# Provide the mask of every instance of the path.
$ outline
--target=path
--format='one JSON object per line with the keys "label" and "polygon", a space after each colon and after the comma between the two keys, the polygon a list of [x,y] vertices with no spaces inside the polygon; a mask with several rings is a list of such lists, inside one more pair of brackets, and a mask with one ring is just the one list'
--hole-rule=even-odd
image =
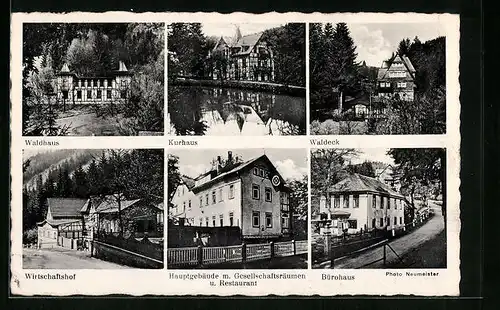
{"label": "path", "polygon": [[[434,238],[444,230],[444,223],[441,211],[441,207],[433,202],[429,202],[430,207],[434,210],[435,215],[431,218],[423,226],[408,234],[394,240],[389,243],[396,253],[401,256],[415,249]],[[342,258],[334,261],[334,269],[351,269],[360,268],[367,264],[383,257],[383,247],[377,247],[377,248],[364,252],[359,255],[352,257]],[[399,260],[394,253],[388,248],[386,250],[387,264],[393,264]],[[383,262],[382,261],[363,268],[380,268],[383,266]],[[330,263],[323,264],[321,268],[330,268]]]}
{"label": "path", "polygon": [[129,267],[120,265],[94,258],[91,258],[89,252],[72,250],[58,247],[47,249],[33,249],[23,248],[23,268],[26,269],[124,269]]}

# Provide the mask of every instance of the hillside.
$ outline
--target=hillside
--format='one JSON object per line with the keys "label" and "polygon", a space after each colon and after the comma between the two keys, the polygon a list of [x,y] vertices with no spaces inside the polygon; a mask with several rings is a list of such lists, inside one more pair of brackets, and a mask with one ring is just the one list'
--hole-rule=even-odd
{"label": "hillside", "polygon": [[68,171],[71,173],[80,166],[86,166],[95,157],[101,155],[102,150],[97,149],[87,150],[71,149],[73,150],[63,149],[65,150],[46,151],[24,159],[24,163],[29,160],[29,165],[23,175],[23,185],[29,190],[35,189],[36,179],[38,175],[42,176],[43,183],[51,173],[56,173],[59,168],[65,165],[68,167]]}

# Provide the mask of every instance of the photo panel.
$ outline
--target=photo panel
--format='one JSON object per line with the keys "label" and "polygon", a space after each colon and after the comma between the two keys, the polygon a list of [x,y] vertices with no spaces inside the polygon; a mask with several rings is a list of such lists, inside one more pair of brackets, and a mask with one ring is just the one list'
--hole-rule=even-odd
{"label": "photo panel", "polygon": [[168,39],[168,105],[169,135],[243,136],[277,136],[306,135],[306,23],[211,23],[174,23],[167,25]]}
{"label": "photo panel", "polygon": [[22,136],[131,136],[164,135],[164,66],[165,32],[163,23],[23,23],[23,36],[22,83]]}
{"label": "photo panel", "polygon": [[309,23],[310,96],[310,134],[315,135],[397,135],[446,134],[446,27],[437,18],[435,22],[367,23],[349,22]]}
{"label": "photo panel", "polygon": [[138,268],[156,269],[163,268],[164,242],[164,151],[159,149],[26,149],[23,152],[23,206],[22,265],[24,269],[115,269]]}
{"label": "photo panel", "polygon": [[335,269],[423,269],[431,273],[433,269],[447,269],[447,259],[446,211],[447,207],[446,190],[446,148],[353,148],[351,149],[315,149],[311,150],[312,250],[313,268]]}

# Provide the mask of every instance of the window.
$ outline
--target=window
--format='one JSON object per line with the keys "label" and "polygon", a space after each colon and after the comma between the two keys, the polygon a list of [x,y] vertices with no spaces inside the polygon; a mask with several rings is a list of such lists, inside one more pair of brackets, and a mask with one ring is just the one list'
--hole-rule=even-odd
{"label": "window", "polygon": [[382,195],[380,198],[381,203],[380,204],[380,209],[384,209],[384,198]]}
{"label": "window", "polygon": [[220,226],[223,227],[224,226],[223,221],[223,214],[220,214],[219,218],[220,220]]}
{"label": "window", "polygon": [[265,190],[265,201],[270,202],[272,202],[272,192],[271,188],[266,187]]}
{"label": "window", "polygon": [[383,227],[384,225],[384,219],[382,218],[380,218],[380,226]]}
{"label": "window", "polygon": [[357,229],[357,220],[350,220],[346,221],[348,222],[348,228],[355,229]]}
{"label": "window", "polygon": [[265,177],[266,174],[264,169],[260,169],[259,172],[261,177]]}
{"label": "window", "polygon": [[234,186],[233,184],[229,186],[229,190],[228,197],[229,199],[233,199],[234,197]]}
{"label": "window", "polygon": [[265,217],[266,223],[266,228],[272,228],[272,213],[270,212],[266,212],[265,216],[266,218]]}
{"label": "window", "polygon": [[185,212],[186,208],[186,201],[183,202],[183,207],[182,212]]}
{"label": "window", "polygon": [[207,217],[206,216],[205,221],[206,227],[210,226],[209,225],[209,218]]}
{"label": "window", "polygon": [[257,211],[253,211],[252,214],[252,225],[253,227],[257,227],[257,229],[260,225],[260,213]]}
{"label": "window", "polygon": [[372,208],[376,208],[376,201],[377,197],[376,195],[372,195]]}
{"label": "window", "polygon": [[[322,196],[320,198],[320,210],[322,210],[326,209],[326,197]],[[266,187],[266,191],[267,193],[267,189]]]}
{"label": "window", "polygon": [[216,216],[214,216],[216,215],[212,216],[212,221],[213,227],[216,227]]}
{"label": "window", "polygon": [[87,99],[92,99],[92,91],[91,90],[87,90]]}
{"label": "window", "polygon": [[340,208],[340,197],[339,195],[335,195],[334,198],[334,208]]}
{"label": "window", "polygon": [[394,225],[397,225],[397,217],[394,217]]}
{"label": "window", "polygon": [[402,225],[402,217],[400,217],[400,225]]}
{"label": "window", "polygon": [[112,95],[112,94],[111,90],[106,90],[106,99],[111,99]]}
{"label": "window", "polygon": [[76,94],[77,95],[77,99],[82,99],[82,91],[80,90],[78,90]]}
{"label": "window", "polygon": [[343,200],[343,207],[345,208],[349,208],[349,197],[348,195],[344,195]]}
{"label": "window", "polygon": [[219,190],[219,201],[223,201],[223,189],[222,186]]}
{"label": "window", "polygon": [[229,212],[229,226],[233,226],[234,220],[234,214],[233,212]]}
{"label": "window", "polygon": [[391,207],[391,199],[389,196],[387,199],[387,209],[390,209]]}
{"label": "window", "polygon": [[69,93],[68,95],[68,91],[62,91],[63,99],[68,99]]}
{"label": "window", "polygon": [[200,203],[200,207],[204,206],[203,205],[203,197],[201,196],[199,197]]}
{"label": "window", "polygon": [[260,199],[260,189],[259,185],[253,184],[252,187],[252,198],[254,199],[258,199],[256,200]]}
{"label": "window", "polygon": [[376,228],[376,219],[374,219],[376,218],[372,219],[372,228]]}
{"label": "window", "polygon": [[102,97],[102,91],[101,90],[97,90],[97,97],[96,95],[97,99],[101,99]]}
{"label": "window", "polygon": [[259,174],[259,168],[255,167],[253,170],[253,174],[258,176]]}
{"label": "window", "polygon": [[288,214],[284,213],[286,214],[282,214],[281,221],[282,228],[289,228],[289,219]]}
{"label": "window", "polygon": [[217,200],[216,199],[216,191],[214,191],[216,190],[212,191],[212,204],[216,204]]}
{"label": "window", "polygon": [[209,203],[209,196],[208,192],[205,196],[205,203],[208,207]]}
{"label": "window", "polygon": [[280,192],[280,196],[281,208],[282,211],[289,211],[289,204],[288,193],[284,192]]}
{"label": "window", "polygon": [[199,221],[200,224],[198,225],[201,227],[203,223],[203,218],[200,218]]}
{"label": "window", "polygon": [[353,208],[359,208],[359,195],[355,195],[353,196],[354,202]]}
{"label": "window", "polygon": [[112,87],[112,79],[108,79],[107,81],[107,85],[108,87]]}
{"label": "window", "polygon": [[406,77],[406,72],[404,71],[390,71],[389,73],[389,77],[393,78],[396,77],[396,78],[398,77],[402,78]]}
{"label": "window", "polygon": [[387,217],[387,226],[390,226],[391,224],[391,222],[390,219],[391,221],[390,217]]}
{"label": "window", "polygon": [[398,82],[397,85],[398,88],[406,88],[407,87],[406,82]]}
{"label": "window", "polygon": [[188,202],[188,209],[191,209],[192,208],[192,204],[190,199]]}

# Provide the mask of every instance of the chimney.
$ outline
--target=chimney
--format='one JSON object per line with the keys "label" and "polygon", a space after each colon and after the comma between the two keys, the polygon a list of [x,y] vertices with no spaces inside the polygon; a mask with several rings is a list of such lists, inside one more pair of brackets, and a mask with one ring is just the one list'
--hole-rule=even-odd
{"label": "chimney", "polygon": [[228,162],[230,162],[231,163],[233,159],[232,156],[232,151],[228,151]]}

